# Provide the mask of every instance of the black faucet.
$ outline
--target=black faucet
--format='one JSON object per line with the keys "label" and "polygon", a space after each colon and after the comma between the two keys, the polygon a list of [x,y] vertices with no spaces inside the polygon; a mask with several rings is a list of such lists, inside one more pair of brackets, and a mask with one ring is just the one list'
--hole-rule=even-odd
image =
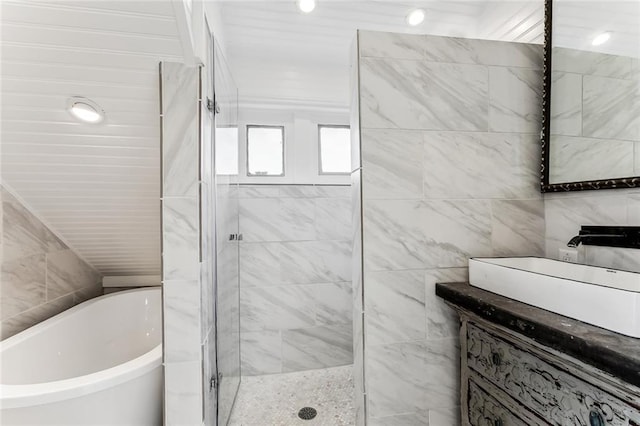
{"label": "black faucet", "polygon": [[640,227],[624,226],[582,226],[579,235],[572,238],[566,245],[573,248],[577,247],[581,244],[588,245],[631,248],[640,248]]}

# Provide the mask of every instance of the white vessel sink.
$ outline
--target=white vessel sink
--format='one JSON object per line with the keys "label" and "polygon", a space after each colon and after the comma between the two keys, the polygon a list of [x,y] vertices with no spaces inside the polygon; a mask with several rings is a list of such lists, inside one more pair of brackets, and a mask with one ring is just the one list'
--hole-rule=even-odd
{"label": "white vessel sink", "polygon": [[564,262],[549,259],[532,257],[521,257],[517,258],[473,258],[469,260],[469,269],[470,285],[581,321],[632,337],[640,338],[640,274],[629,272]]}

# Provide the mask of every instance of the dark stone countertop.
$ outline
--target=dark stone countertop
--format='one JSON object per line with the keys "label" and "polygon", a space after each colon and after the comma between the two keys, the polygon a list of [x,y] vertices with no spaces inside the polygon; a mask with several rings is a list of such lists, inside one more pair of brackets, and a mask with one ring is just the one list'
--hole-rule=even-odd
{"label": "dark stone countertop", "polygon": [[626,336],[545,310],[471,286],[467,283],[437,283],[436,294],[455,307],[469,311],[488,321],[502,326],[527,337],[541,344],[562,352],[611,374],[630,384],[640,386],[640,339]]}

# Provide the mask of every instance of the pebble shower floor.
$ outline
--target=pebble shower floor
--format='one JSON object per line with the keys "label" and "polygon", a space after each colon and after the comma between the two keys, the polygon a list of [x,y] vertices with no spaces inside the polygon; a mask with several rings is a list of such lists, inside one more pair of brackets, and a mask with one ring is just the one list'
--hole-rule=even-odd
{"label": "pebble shower floor", "polygon": [[[236,402],[228,426],[348,426],[355,425],[354,392],[352,366],[345,366],[316,370],[272,375],[243,377]],[[298,417],[298,411],[304,407],[314,407],[317,411],[317,416],[311,420],[303,420]]]}

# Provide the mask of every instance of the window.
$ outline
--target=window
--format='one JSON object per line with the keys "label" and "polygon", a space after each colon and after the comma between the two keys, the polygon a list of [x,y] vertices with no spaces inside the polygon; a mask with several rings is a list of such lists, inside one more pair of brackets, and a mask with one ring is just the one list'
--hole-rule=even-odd
{"label": "window", "polygon": [[221,175],[238,175],[238,128],[229,126],[230,127],[217,127],[215,130],[215,151],[216,174]]}
{"label": "window", "polygon": [[284,176],[284,126],[265,126],[247,125],[247,175],[252,176]]}
{"label": "window", "polygon": [[341,126],[319,125],[319,174],[349,174],[351,171],[351,151],[350,130],[349,126]]}

